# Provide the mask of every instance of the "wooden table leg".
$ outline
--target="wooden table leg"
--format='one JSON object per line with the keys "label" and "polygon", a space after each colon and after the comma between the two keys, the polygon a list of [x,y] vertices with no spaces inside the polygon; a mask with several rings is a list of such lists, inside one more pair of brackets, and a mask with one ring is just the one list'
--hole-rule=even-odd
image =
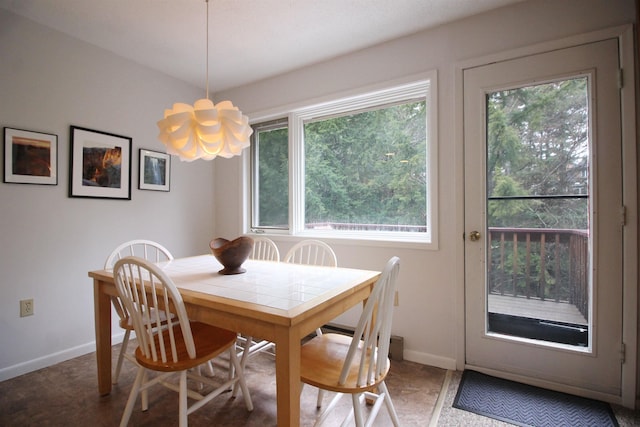
{"label": "wooden table leg", "polygon": [[276,376],[277,398],[277,425],[281,427],[299,427],[300,421],[300,337],[293,330],[286,328],[278,333],[278,338],[276,342]]}
{"label": "wooden table leg", "polygon": [[94,279],[94,301],[95,319],[96,353],[99,394],[103,396],[109,394],[111,390],[111,297],[103,291],[104,283]]}

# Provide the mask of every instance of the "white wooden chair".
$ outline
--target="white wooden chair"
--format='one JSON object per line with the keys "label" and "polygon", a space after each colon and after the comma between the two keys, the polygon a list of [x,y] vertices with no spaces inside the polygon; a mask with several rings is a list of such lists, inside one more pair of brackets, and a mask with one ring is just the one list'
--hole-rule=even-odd
{"label": "white wooden chair", "polygon": [[[252,237],[254,244],[253,249],[248,258],[250,259],[280,262],[280,254],[277,245],[269,238],[261,236]],[[244,368],[249,357],[260,352],[267,351],[272,351],[275,346],[273,342],[267,340],[253,341],[253,337],[238,335],[238,345],[241,349],[239,355],[241,358],[241,366]]]}
{"label": "white wooden chair", "polygon": [[[318,418],[315,425],[320,425],[325,421],[339,399],[346,393],[352,396],[353,409],[344,421],[343,426],[355,415],[356,426],[371,426],[384,402],[394,426],[399,427],[399,421],[385,382],[390,366],[388,356],[390,341],[396,279],[399,271],[399,258],[393,257],[388,262],[366,303],[353,337],[330,333],[315,337],[301,347],[301,381],[306,384],[337,393]],[[362,408],[365,398],[373,403],[365,425]]]}
{"label": "white wooden chair", "polygon": [[[329,245],[322,241],[312,239],[308,239],[299,242],[292,247],[285,255],[283,262],[298,264],[314,265],[332,267],[337,267],[337,258],[334,251]],[[316,335],[321,335],[322,331],[319,327],[316,331]]]}
{"label": "white wooden chair", "polygon": [[[119,296],[132,321],[138,341],[138,346],[135,355],[139,368],[121,420],[120,427],[127,426],[138,395],[142,392],[142,410],[148,410],[147,388],[159,383],[179,392],[179,427],[187,427],[189,415],[237,383],[241,388],[247,410],[252,411],[253,405],[235,349],[237,333],[200,322],[190,322],[182,297],[172,281],[159,266],[139,257],[125,257],[116,262],[114,268],[114,277]],[[209,378],[196,374],[189,370],[209,361],[228,350],[235,373],[233,377],[220,384]],[[212,391],[205,395],[187,388],[187,378],[215,387]],[[169,377],[174,374],[179,374],[179,383],[169,381]],[[153,378],[149,379],[148,370],[158,372]],[[198,401],[189,406],[188,397]],[[233,398],[237,394],[234,389]]]}
{"label": "white wooden chair", "polygon": [[280,261],[280,254],[277,245],[270,239],[266,237],[262,236],[253,236],[254,244],[252,251],[249,256],[249,259],[265,260],[272,261]]}
{"label": "white wooden chair", "polygon": [[299,242],[292,247],[286,254],[282,262],[298,264],[316,265],[320,266],[337,267],[337,258],[332,248],[327,244],[321,241],[312,239],[308,239]]}
{"label": "white wooden chair", "polygon": [[[311,239],[307,239],[299,242],[292,247],[287,253],[284,258],[284,262],[299,264],[315,265],[331,267],[337,267],[337,258],[332,248],[327,244],[319,240]],[[317,402],[317,407],[321,408],[324,393],[321,388],[318,393]],[[320,327],[316,329],[316,336],[323,335]]]}
{"label": "white wooden chair", "polygon": [[[160,244],[149,240],[138,239],[125,242],[120,245],[113,250],[106,260],[104,267],[105,270],[111,270],[119,259],[128,256],[138,256],[156,263],[159,262],[173,260],[173,257],[169,250]],[[122,303],[118,297],[111,297],[112,303],[119,318],[119,325],[125,332],[112,380],[113,384],[117,383],[121,370],[124,357],[135,363],[134,355],[127,352],[128,345],[133,325]]]}

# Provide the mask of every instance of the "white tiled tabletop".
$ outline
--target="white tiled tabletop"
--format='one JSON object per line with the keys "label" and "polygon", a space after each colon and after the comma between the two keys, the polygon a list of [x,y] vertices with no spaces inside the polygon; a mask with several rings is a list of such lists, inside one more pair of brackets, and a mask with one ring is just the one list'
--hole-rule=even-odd
{"label": "white tiled tabletop", "polygon": [[290,264],[280,262],[247,260],[242,266],[247,272],[234,275],[222,275],[217,272],[224,267],[211,254],[178,259],[160,264],[179,289],[194,291],[231,299],[258,304],[277,309],[290,310],[349,282],[360,283],[365,276],[371,277],[371,271],[362,270]]}

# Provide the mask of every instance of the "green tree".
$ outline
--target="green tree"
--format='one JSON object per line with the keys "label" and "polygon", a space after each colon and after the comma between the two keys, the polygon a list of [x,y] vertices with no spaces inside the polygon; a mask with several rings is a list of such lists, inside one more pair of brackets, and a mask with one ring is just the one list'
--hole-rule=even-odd
{"label": "green tree", "polygon": [[426,225],[426,106],[424,102],[398,105],[317,121],[304,125],[305,155],[306,223],[324,223]]}
{"label": "green tree", "polygon": [[[488,192],[487,219],[489,227],[522,228],[588,229],[588,183],[589,161],[588,96],[586,77],[494,92],[487,96],[487,188]],[[568,298],[566,288],[559,286],[568,282],[569,255],[567,243],[544,242],[544,253],[540,241],[527,244],[527,250],[514,248],[514,242],[491,241],[491,292],[505,292],[544,298],[557,294],[562,299]],[[540,277],[544,277],[544,287],[540,286]],[[529,272],[525,273],[527,262]]]}
{"label": "green tree", "polygon": [[285,127],[272,130],[260,132],[257,151],[260,165],[258,177],[259,194],[258,206],[259,218],[258,222],[259,226],[278,227],[288,227],[289,188],[288,169],[288,129]]}
{"label": "green tree", "polygon": [[[514,204],[512,200],[491,200],[489,225],[553,228],[587,228],[586,200],[571,198],[535,199],[535,196],[555,196],[588,194],[588,111],[586,77],[569,80],[492,93],[487,97],[488,121],[487,139],[488,143],[487,172],[488,195],[494,198],[509,196],[533,196],[529,200]],[[509,207],[498,207],[499,204],[509,204]]]}

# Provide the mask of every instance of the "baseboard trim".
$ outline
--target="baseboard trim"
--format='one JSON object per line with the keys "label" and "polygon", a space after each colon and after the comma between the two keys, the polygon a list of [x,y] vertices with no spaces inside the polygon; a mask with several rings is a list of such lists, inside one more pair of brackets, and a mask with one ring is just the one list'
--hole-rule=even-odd
{"label": "baseboard trim", "polygon": [[[403,352],[403,359],[412,362],[449,370],[456,370],[456,360],[454,359],[411,350],[405,348]],[[329,323],[323,327],[324,330],[349,335],[353,335],[354,328],[349,326],[333,323]]]}
{"label": "baseboard trim", "polygon": [[[96,348],[95,340],[91,342],[50,354],[37,358],[0,369],[0,381],[4,381],[13,378],[51,366],[61,362],[93,352],[95,352]],[[112,336],[112,340],[113,344],[121,343],[125,333],[120,333]]]}
{"label": "baseboard trim", "polygon": [[440,368],[450,370],[456,370],[456,360],[454,359],[410,350],[404,350],[404,359],[413,362],[421,364]]}

